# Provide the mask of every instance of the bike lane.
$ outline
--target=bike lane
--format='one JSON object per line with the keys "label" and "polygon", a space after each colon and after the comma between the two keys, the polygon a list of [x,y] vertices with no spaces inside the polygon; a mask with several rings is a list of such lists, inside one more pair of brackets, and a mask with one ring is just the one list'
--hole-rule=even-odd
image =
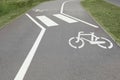
{"label": "bike lane", "polygon": [[[68,5],[67,3],[67,7],[63,11],[65,14],[62,13],[57,9],[52,10],[52,9],[48,10],[44,9],[44,10],[37,9],[37,7],[31,11],[30,10],[27,14],[29,15],[36,21],[44,27],[45,31],[44,36],[41,37],[42,39],[32,60],[32,61],[28,67],[28,69],[25,74],[26,75],[19,74],[17,79],[22,80],[24,80],[22,78],[20,79],[18,78],[22,75],[24,79],[25,80],[110,80],[114,79],[118,80],[120,79],[119,75],[120,71],[120,51],[118,46],[111,38],[100,26],[96,29],[93,25],[86,23],[88,22],[97,25],[92,19],[84,10],[80,5],[78,0],[78,2],[73,2]],[[76,37],[78,36],[78,32],[80,32],[82,31],[86,34],[90,34],[90,32],[93,32],[95,36],[99,37],[103,37],[107,39],[112,42],[113,46],[111,49],[106,49],[102,48],[97,45],[90,44],[88,41],[84,41],[85,44],[86,45],[79,49],[75,49],[69,45],[69,41],[72,37]],[[86,39],[90,39],[92,37],[84,36]],[[58,0],[57,4],[60,4],[58,3],[62,0]],[[71,15],[69,17],[64,14]],[[37,24],[34,22],[33,20],[33,24]],[[46,5],[50,6],[51,9],[51,5]],[[81,44],[77,44],[75,45],[79,45]],[[20,69],[24,69],[24,67]],[[76,18],[72,18],[74,17],[76,17]]]}
{"label": "bike lane", "polygon": [[29,51],[35,40],[35,39],[38,35],[41,30],[40,28],[36,27],[36,25],[31,23],[34,23],[30,20],[29,20],[27,16],[23,15],[22,16],[18,18],[14,21],[10,22],[7,26],[6,24],[5,27],[0,30],[0,38],[1,36],[0,41],[0,80],[13,80],[18,71],[22,64]]}
{"label": "bike lane", "polygon": [[[119,48],[116,44],[104,31],[104,30],[99,27],[100,28],[95,28],[81,22],[71,23],[67,23],[53,16],[55,14],[59,14],[59,11],[53,11],[40,13],[36,13],[31,11],[31,12],[27,13],[30,15],[37,21],[45,27],[46,29],[45,33],[39,46],[34,57],[30,66],[24,78],[24,80],[110,80],[114,79],[118,80],[120,79],[119,75],[120,65],[120,52]],[[85,34],[90,34],[90,32],[94,32],[95,34],[95,36],[102,37],[106,38],[110,40],[114,46],[113,45],[112,49],[106,49],[102,48],[97,45],[93,45],[86,41],[85,42],[85,46],[79,49],[75,49],[69,45],[69,39],[72,37],[76,37],[80,31],[84,31]],[[46,16],[60,25],[49,27],[44,24],[38,19],[37,20],[36,16],[44,16],[42,15]],[[91,38],[87,36],[83,36],[87,39],[89,39]],[[70,13],[69,15],[75,16],[78,17],[74,14]]]}

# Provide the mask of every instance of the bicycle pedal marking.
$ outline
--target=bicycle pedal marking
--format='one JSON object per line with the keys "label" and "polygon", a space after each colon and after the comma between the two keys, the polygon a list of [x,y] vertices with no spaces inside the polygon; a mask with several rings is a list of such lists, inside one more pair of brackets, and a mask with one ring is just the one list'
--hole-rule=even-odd
{"label": "bicycle pedal marking", "polygon": [[[78,36],[76,37],[71,37],[69,40],[69,44],[72,48],[79,49],[84,47],[85,43],[85,41],[89,42],[90,44],[95,45],[95,44],[104,49],[109,49],[113,48],[113,43],[108,39],[103,37],[99,37],[95,36],[95,33],[94,32],[90,32],[90,34],[85,34],[84,31],[80,31],[79,33],[78,31]],[[84,36],[87,37],[85,36],[90,36],[90,39],[84,38]],[[77,45],[78,44],[80,45]]]}

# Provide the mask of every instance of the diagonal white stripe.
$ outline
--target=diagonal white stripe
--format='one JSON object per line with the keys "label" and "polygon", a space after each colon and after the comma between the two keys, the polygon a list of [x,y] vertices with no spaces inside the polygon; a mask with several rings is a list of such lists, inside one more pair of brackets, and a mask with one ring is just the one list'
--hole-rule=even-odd
{"label": "diagonal white stripe", "polygon": [[92,24],[82,20],[77,18],[64,13],[61,13],[64,15],[72,18],[78,21],[88,25],[93,27],[96,28],[100,28],[97,26]]}
{"label": "diagonal white stripe", "polygon": [[41,28],[42,28],[42,29],[37,38],[31,49],[23,63],[21,67],[15,77],[14,80],[23,80],[28,69],[31,63],[34,56],[39,45],[46,30],[44,27],[37,22],[28,14],[25,15],[27,16],[37,25]]}

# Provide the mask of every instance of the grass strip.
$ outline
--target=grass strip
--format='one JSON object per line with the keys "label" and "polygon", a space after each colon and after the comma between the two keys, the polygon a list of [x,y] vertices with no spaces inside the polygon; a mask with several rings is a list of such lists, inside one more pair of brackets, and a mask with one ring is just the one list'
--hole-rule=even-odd
{"label": "grass strip", "polygon": [[107,32],[111,34],[110,35],[114,38],[116,42],[120,43],[120,7],[116,6],[106,2],[107,1],[101,0],[83,0],[81,3],[85,8],[95,19],[98,23],[104,27],[104,30],[105,28]]}
{"label": "grass strip", "polygon": [[46,1],[50,1],[48,0],[0,0],[0,28],[2,28],[4,24],[8,23],[10,21],[18,16],[22,14],[33,7],[34,6],[38,5],[40,3]]}

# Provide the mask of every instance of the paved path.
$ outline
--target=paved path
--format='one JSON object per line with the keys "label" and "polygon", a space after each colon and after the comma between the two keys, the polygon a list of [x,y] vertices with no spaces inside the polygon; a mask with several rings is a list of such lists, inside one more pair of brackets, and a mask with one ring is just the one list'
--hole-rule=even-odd
{"label": "paved path", "polygon": [[52,1],[46,2],[40,5],[39,5],[9,24],[4,28],[0,30],[0,65],[0,80],[120,80],[120,48],[104,30],[89,16],[80,4],[80,1],[78,0],[69,1],[65,0],[55,0],[57,1]]}
{"label": "paved path", "polygon": [[120,6],[120,0],[106,0],[106,1],[118,6]]}

